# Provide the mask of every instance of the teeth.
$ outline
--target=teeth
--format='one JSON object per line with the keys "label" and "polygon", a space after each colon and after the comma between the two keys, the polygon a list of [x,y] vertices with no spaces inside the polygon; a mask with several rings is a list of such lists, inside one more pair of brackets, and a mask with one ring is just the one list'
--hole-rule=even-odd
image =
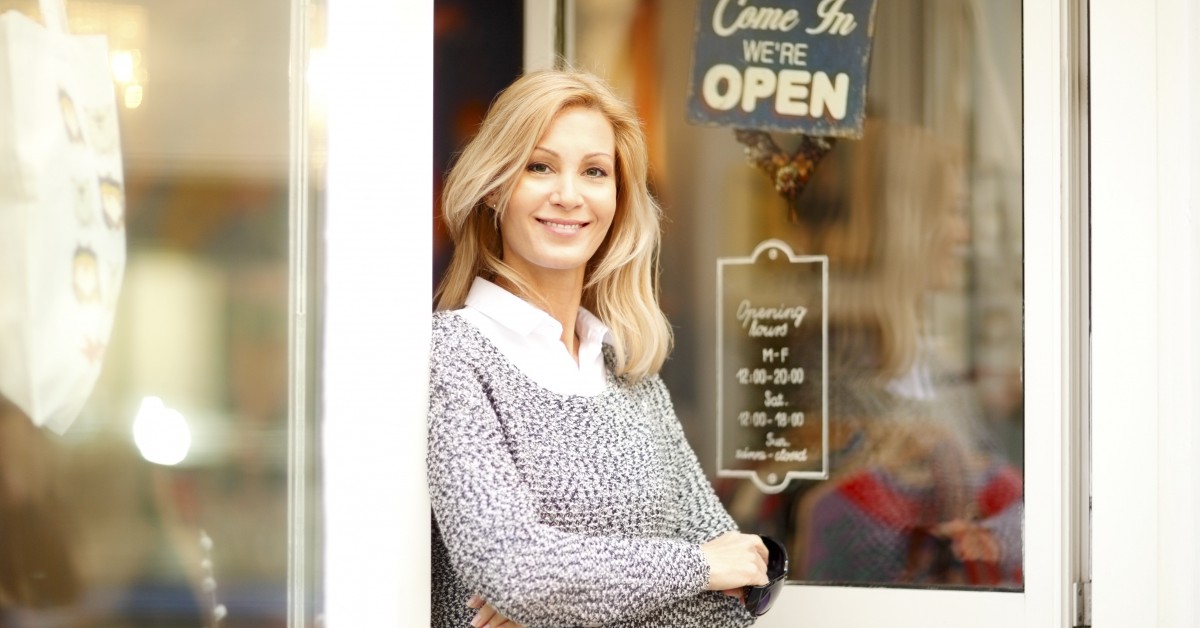
{"label": "teeth", "polygon": [[555,222],[547,220],[541,220],[540,222],[555,229],[569,231],[578,231],[583,225],[578,223],[570,224]]}

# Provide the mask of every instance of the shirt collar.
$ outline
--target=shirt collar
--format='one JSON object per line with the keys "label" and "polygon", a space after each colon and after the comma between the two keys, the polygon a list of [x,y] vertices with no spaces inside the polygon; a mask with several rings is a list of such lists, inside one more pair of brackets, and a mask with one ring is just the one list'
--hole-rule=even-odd
{"label": "shirt collar", "polygon": [[[562,325],[548,313],[490,281],[480,277],[475,277],[464,304],[478,311],[502,326],[521,336],[529,336],[535,333],[544,334],[556,340],[561,338]],[[582,345],[606,343],[612,344],[610,330],[599,318],[581,306],[576,321],[576,331]]]}
{"label": "shirt collar", "polygon": [[580,307],[576,323],[576,331],[581,340],[581,344],[589,344],[594,343],[598,345],[602,343],[608,344],[612,344],[611,334],[609,328],[597,317],[585,308]]}

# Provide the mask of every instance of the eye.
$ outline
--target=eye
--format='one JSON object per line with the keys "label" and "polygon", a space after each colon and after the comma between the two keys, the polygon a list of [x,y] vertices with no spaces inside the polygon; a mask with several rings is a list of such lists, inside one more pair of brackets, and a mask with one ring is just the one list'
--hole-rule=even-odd
{"label": "eye", "polygon": [[608,176],[608,172],[602,168],[596,167],[590,167],[584,171],[584,174],[589,177],[602,178]]}
{"label": "eye", "polygon": [[535,162],[529,164],[526,169],[530,172],[538,174],[546,174],[551,172],[550,168],[547,164],[539,162]]}

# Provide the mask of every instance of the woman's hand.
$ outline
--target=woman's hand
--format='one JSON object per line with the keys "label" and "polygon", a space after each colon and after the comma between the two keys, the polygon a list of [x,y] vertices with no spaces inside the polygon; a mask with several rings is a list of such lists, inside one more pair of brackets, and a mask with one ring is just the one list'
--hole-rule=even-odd
{"label": "woman's hand", "polygon": [[749,585],[764,585],[768,583],[766,568],[768,551],[759,536],[734,532],[728,532],[702,545],[701,549],[710,568],[710,574],[707,590],[724,591]]}
{"label": "woman's hand", "polygon": [[470,625],[475,628],[524,628],[519,624],[510,620],[502,615],[491,605],[478,595],[474,595],[468,600],[467,605],[471,608],[478,610]]}
{"label": "woman's hand", "polygon": [[933,529],[933,534],[950,540],[953,553],[958,560],[965,562],[979,561],[991,563],[999,562],[1001,555],[1000,546],[991,530],[977,523],[960,519],[957,519],[940,524]]}

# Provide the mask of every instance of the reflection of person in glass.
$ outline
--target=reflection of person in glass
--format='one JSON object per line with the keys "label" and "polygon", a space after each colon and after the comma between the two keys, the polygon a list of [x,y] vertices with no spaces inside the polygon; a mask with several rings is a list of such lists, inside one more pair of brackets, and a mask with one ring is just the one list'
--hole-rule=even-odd
{"label": "reflection of person in glass", "polygon": [[965,376],[946,369],[934,334],[928,332],[930,294],[962,284],[963,258],[969,235],[964,215],[961,173],[954,154],[923,131],[871,123],[862,142],[846,142],[826,158],[800,199],[801,218],[814,250],[828,251],[831,259],[830,348],[831,480],[805,493],[794,513],[798,533],[794,543],[802,578],[810,581],[937,584],[1012,587],[1021,585],[1022,482],[1019,470],[1006,462],[993,445]]}
{"label": "reflection of person in glass", "polygon": [[78,601],[82,588],[77,556],[73,552],[75,541],[63,488],[55,476],[61,456],[60,443],[31,422],[24,413],[0,394],[0,544],[0,626],[26,625],[18,613],[18,609],[66,607]]}
{"label": "reflection of person in glass", "polygon": [[716,498],[684,436],[658,371],[669,349],[670,330],[657,302],[655,284],[660,211],[647,189],[647,151],[636,113],[595,76],[546,70],[521,77],[497,98],[474,140],[465,148],[446,180],[441,209],[456,251],[439,290],[433,330],[428,467],[433,513],[433,626],[463,626],[472,620],[540,625],[721,627],[749,625],[753,619],[738,596],[743,586],[766,584],[766,549],[758,536],[742,534]]}

